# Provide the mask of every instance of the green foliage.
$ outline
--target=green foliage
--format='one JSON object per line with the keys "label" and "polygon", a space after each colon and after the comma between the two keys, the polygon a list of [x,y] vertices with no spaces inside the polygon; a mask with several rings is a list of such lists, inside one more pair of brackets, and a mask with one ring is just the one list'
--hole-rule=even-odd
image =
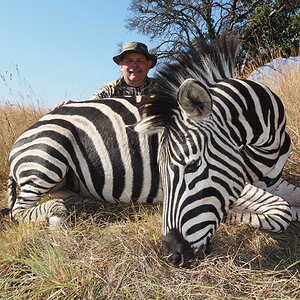
{"label": "green foliage", "polygon": [[255,7],[252,13],[249,14],[248,18],[248,22],[242,25],[237,25],[237,29],[243,37],[245,50],[254,58],[263,53],[271,53],[278,52],[283,56],[287,57],[291,55],[292,50],[299,48],[300,28],[300,9],[296,7],[296,0],[293,7],[293,0],[288,4],[281,0],[269,0],[267,1],[261,1],[261,4]]}

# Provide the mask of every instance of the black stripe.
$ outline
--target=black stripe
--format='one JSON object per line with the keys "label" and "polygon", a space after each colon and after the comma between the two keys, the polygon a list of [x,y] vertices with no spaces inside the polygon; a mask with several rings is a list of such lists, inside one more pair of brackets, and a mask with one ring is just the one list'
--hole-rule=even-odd
{"label": "black stripe", "polygon": [[13,169],[13,174],[16,174],[16,170],[20,167],[19,166],[25,163],[28,163],[33,162],[38,164],[57,174],[61,179],[66,174],[63,174],[61,169],[52,163],[48,160],[45,160],[44,158],[37,155],[31,154],[33,155],[28,155],[19,159],[17,163],[15,165]]}
{"label": "black stripe", "polygon": [[157,163],[158,147],[158,137],[157,135],[153,135],[148,138],[148,145],[150,153],[150,168],[149,172],[151,172],[151,183],[143,183],[146,184],[151,184],[151,186],[147,199],[147,203],[152,203],[154,198],[156,198],[158,194],[160,181],[160,177],[159,168]]}
{"label": "black stripe", "polygon": [[[39,170],[37,170],[32,168],[29,170],[23,171],[19,173],[20,178],[25,177],[31,176],[34,175],[38,178],[39,178],[49,183],[49,184],[53,184],[53,185],[57,184],[57,181],[55,181],[48,176],[44,173],[43,173]],[[23,186],[26,185],[31,184],[32,180],[28,180],[30,181],[24,182],[21,184],[19,185]],[[49,188],[49,189],[50,190],[52,187]]]}
{"label": "black stripe", "polygon": [[[126,132],[129,145],[129,151],[131,159],[131,165],[133,172],[133,181],[131,195],[134,202],[140,197],[143,185],[144,178],[143,177],[143,164],[140,143],[137,133],[130,129],[126,128]],[[126,108],[123,104],[117,101],[113,100],[106,99],[105,101],[114,112],[120,115],[120,111],[121,113],[122,119],[125,125],[129,125],[133,124],[137,122],[137,120],[133,113]],[[114,182],[113,186],[114,190],[114,195],[115,199],[119,199],[124,189],[125,185],[125,168],[124,173],[120,174],[114,173]],[[119,168],[118,164],[122,162],[122,158],[119,151],[116,158],[109,150],[109,154],[114,160],[113,169]],[[123,176],[122,186],[121,184],[120,186],[119,177]],[[124,99],[121,101],[133,101],[134,98],[128,98],[128,100]],[[119,162],[114,159],[121,160]],[[122,149],[123,152],[126,149]],[[124,169],[124,165],[122,164],[122,165]],[[121,151],[121,149],[118,150]]]}
{"label": "black stripe", "polygon": [[[205,203],[205,198],[208,197],[214,197],[220,202],[221,210],[219,213],[213,205],[206,204],[199,206],[200,207],[200,211],[199,212],[197,207],[196,210],[197,214],[202,213],[200,212],[210,211],[214,212],[214,213],[218,219],[219,222],[221,222],[221,214],[224,215],[226,214],[225,205],[226,201],[220,191],[217,190],[213,187],[207,187],[202,189],[196,193],[186,198],[184,202],[182,204],[180,208],[180,214],[182,214],[183,209],[197,200],[202,199],[203,199],[204,203]],[[181,226],[185,223],[183,217]],[[208,209],[212,208],[211,209],[213,210],[206,210]]]}
{"label": "black stripe", "polygon": [[[77,155],[73,146],[73,142],[68,138],[73,138],[76,142],[80,149],[92,174],[96,174],[99,176],[92,176],[93,182],[96,190],[101,199],[103,198],[102,194],[102,190],[103,182],[101,182],[101,174],[103,174],[103,169],[100,163],[98,157],[97,172],[95,172],[93,166],[91,162],[90,156],[94,157],[97,160],[94,155],[95,151],[89,151],[92,147],[92,143],[85,133],[81,130],[75,127],[73,123],[62,119],[56,119],[46,120],[42,120],[36,123],[33,127],[38,127],[44,125],[52,124],[57,125],[70,131],[70,137],[67,137],[55,131],[51,130],[44,129],[40,129],[41,131],[34,134],[29,137],[19,140],[16,144],[16,146],[23,145],[21,144],[34,142],[34,140],[43,137],[47,137],[54,140],[58,143],[64,146],[64,147],[71,157],[75,166],[75,171],[78,175],[82,182],[85,186],[87,188],[85,177],[85,174],[82,173]],[[44,150],[51,153],[53,147]],[[96,185],[95,180],[97,180]]]}
{"label": "black stripe", "polygon": [[38,150],[43,151],[48,154],[60,161],[64,164],[67,165],[69,165],[69,163],[65,157],[56,149],[50,145],[48,144],[40,143],[36,143],[38,144],[32,144],[28,146],[23,148],[20,150],[15,152],[15,154],[10,157],[10,163],[17,157],[22,153],[27,152],[25,151],[32,150],[34,153],[34,150]]}

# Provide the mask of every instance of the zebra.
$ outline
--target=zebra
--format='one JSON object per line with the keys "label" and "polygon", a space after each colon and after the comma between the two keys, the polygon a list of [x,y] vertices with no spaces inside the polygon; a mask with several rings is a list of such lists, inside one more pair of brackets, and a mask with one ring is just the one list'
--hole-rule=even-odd
{"label": "zebra", "polygon": [[[12,219],[18,221],[47,221],[52,229],[62,224],[68,215],[67,206],[90,199],[114,203],[125,202],[143,202],[152,203],[163,202],[163,248],[173,264],[183,264],[191,258],[200,257],[208,248],[213,234],[222,220],[247,222],[256,227],[280,233],[287,228],[292,219],[299,219],[298,210],[293,208],[299,202],[300,189],[285,182],[280,176],[290,149],[290,140],[285,131],[284,109],[279,99],[264,86],[247,80],[233,79],[234,59],[238,45],[235,39],[221,37],[216,44],[202,44],[201,53],[192,49],[179,59],[179,63],[167,65],[156,76],[167,83],[164,90],[158,91],[155,95],[94,100],[73,103],[56,109],[43,117],[20,136],[13,146],[9,156],[10,171],[8,183],[8,204]],[[294,200],[280,198],[281,186],[288,186]],[[49,192],[60,198],[37,204],[41,197]],[[275,197],[270,190],[279,191]]]}
{"label": "zebra", "polygon": [[[36,221],[47,221],[52,229],[62,224],[67,216],[67,206],[91,200],[102,201],[113,203],[127,203],[136,202],[157,203],[162,197],[159,182],[159,173],[157,163],[158,136],[139,135],[125,125],[137,123],[139,116],[138,108],[141,104],[142,96],[133,97],[126,96],[122,98],[113,98],[102,100],[95,100],[73,103],[51,111],[22,134],[17,140],[13,146],[9,156],[10,172],[8,183],[8,205],[12,220],[27,222]],[[36,205],[40,198],[48,192],[59,198]],[[20,193],[16,194],[17,183],[20,187]]]}
{"label": "zebra", "polygon": [[283,168],[290,153],[291,141],[285,129],[286,121],[282,101],[264,85],[248,80],[234,78],[234,64],[239,45],[238,39],[232,35],[221,35],[215,42],[210,44],[200,39],[197,45],[178,57],[175,63],[164,65],[157,76],[165,83],[165,88],[178,104],[177,108],[171,108],[162,112],[158,102],[150,102],[141,113],[142,120],[135,125],[135,130],[141,133],[154,132],[161,135],[158,159],[164,194],[163,227],[163,238],[164,250],[174,264],[182,264],[194,257],[202,257],[203,253],[210,251],[211,237],[222,220],[230,222],[243,221],[255,227],[277,232],[284,231],[292,219],[300,222],[300,188],[289,183],[281,177]]}

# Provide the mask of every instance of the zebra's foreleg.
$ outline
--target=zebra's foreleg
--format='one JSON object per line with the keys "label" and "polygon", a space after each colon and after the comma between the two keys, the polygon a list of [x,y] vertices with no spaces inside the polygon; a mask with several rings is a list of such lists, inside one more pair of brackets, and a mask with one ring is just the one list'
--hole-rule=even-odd
{"label": "zebra's foreleg", "polygon": [[233,204],[228,213],[226,218],[226,222],[231,223],[245,223],[255,228],[267,230],[273,232],[282,232],[287,229],[293,217],[292,210],[288,202],[281,198],[273,195],[261,189],[247,183],[239,199]]}
{"label": "zebra's foreleg", "polygon": [[265,182],[261,181],[257,181],[253,183],[255,186],[259,187],[267,192],[283,199],[289,203],[292,209],[292,212],[293,216],[292,221],[300,221],[300,188],[296,186],[282,178],[280,178],[280,179],[270,186],[266,186]]}

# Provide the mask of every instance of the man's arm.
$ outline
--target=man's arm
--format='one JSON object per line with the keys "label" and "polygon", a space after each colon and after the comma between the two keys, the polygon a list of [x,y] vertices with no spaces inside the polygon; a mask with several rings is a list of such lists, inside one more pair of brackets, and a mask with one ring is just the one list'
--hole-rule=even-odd
{"label": "man's arm", "polygon": [[110,91],[104,88],[101,88],[96,91],[96,92],[92,94],[91,99],[94,100],[99,100],[104,98],[108,98],[112,96],[111,95]]}

